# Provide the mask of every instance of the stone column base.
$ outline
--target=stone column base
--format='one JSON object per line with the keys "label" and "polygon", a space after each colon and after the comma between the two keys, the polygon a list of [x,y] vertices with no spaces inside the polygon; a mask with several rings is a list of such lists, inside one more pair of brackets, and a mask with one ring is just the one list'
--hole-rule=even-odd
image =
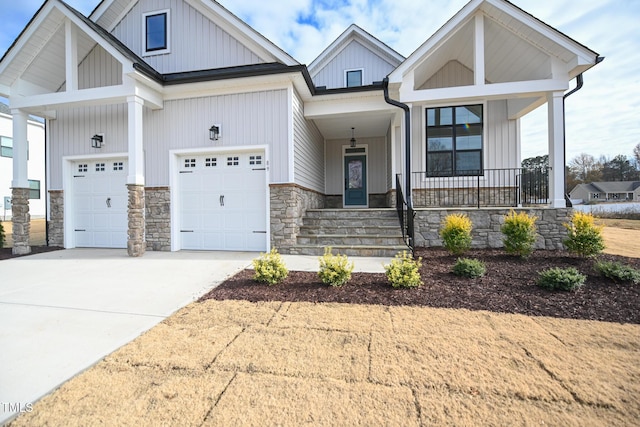
{"label": "stone column base", "polygon": [[48,245],[53,246],[57,246],[64,247],[64,195],[62,190],[49,190],[50,200],[50,219],[47,224],[48,230]]}
{"label": "stone column base", "polygon": [[145,240],[145,195],[144,186],[140,185],[127,185],[128,191],[128,231],[127,252],[129,256],[136,257],[142,256],[145,252],[146,247]]}
{"label": "stone column base", "polygon": [[31,248],[29,244],[30,232],[30,222],[29,203],[28,199],[29,195],[29,188],[12,188],[12,230],[13,244],[12,253],[15,255],[25,255],[31,253]]}

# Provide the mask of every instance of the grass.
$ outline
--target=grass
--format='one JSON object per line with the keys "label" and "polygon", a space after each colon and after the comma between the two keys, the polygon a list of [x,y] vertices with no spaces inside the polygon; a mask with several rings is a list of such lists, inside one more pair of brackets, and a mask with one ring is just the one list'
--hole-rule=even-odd
{"label": "grass", "polygon": [[[41,246],[46,244],[46,223],[45,219],[31,219],[30,240],[30,244],[33,246]],[[12,236],[12,221],[2,221],[3,226],[6,234],[5,247],[12,247],[13,243]]]}
{"label": "grass", "polygon": [[640,382],[640,326],[444,309],[333,304],[227,301],[209,301],[191,304],[36,403],[33,412],[21,415],[12,425],[170,425],[398,425],[632,425],[640,416]]}

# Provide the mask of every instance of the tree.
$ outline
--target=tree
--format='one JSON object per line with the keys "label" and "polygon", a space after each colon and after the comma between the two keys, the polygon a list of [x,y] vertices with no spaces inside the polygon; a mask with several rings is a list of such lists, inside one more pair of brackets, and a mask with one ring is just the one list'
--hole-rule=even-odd
{"label": "tree", "polygon": [[549,155],[544,155],[542,156],[531,157],[523,160],[522,159],[521,166],[523,169],[544,168],[549,168]]}
{"label": "tree", "polygon": [[602,180],[602,163],[597,161],[593,156],[585,153],[581,153],[570,161],[568,165],[577,180],[583,183],[588,183]]}
{"label": "tree", "polygon": [[639,143],[634,147],[633,151],[633,155],[635,159],[636,166],[640,171],[640,143]]}
{"label": "tree", "polygon": [[602,173],[602,179],[605,181],[631,181],[639,179],[639,173],[631,163],[629,159],[624,155],[617,155],[617,156],[603,164]]}

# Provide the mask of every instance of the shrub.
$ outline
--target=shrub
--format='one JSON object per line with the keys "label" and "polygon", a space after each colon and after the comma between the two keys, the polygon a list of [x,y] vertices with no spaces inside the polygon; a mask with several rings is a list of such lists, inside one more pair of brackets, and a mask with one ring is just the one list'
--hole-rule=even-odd
{"label": "shrub", "polygon": [[601,275],[610,279],[616,282],[630,282],[636,284],[640,284],[640,270],[634,268],[619,262],[609,261],[600,261],[595,264],[595,268]]}
{"label": "shrub", "polygon": [[580,273],[576,268],[572,267],[562,268],[556,267],[544,270],[539,273],[539,277],[537,283],[540,287],[552,290],[561,290],[568,291],[577,289],[582,286],[583,286],[586,280],[586,276]]}
{"label": "shrub", "polygon": [[414,287],[418,287],[423,284],[421,278],[419,268],[420,270],[422,258],[414,259],[406,250],[401,253],[399,253],[391,260],[391,264],[384,266],[387,278],[394,288],[405,287],[413,288]]}
{"label": "shrub", "polygon": [[319,258],[320,268],[319,266],[318,276],[324,284],[328,284],[332,286],[342,286],[350,280],[354,266],[353,262],[349,263],[346,255],[332,255],[331,251],[331,247],[326,247],[323,256]]}
{"label": "shrub", "polygon": [[453,267],[452,271],[456,275],[465,277],[470,278],[476,278],[484,276],[486,272],[485,264],[481,261],[476,259],[464,258],[459,258]]}
{"label": "shrub", "polygon": [[472,223],[468,216],[461,214],[450,214],[443,220],[441,229],[440,230],[440,235],[443,240],[445,248],[453,254],[456,255],[461,255],[470,248],[472,239],[471,237]]}
{"label": "shrub", "polygon": [[504,236],[503,242],[507,253],[517,255],[524,258],[528,257],[533,250],[533,246],[536,240],[536,227],[535,223],[538,217],[531,216],[525,212],[516,213],[512,209],[509,214],[504,216],[504,223],[500,229]]}
{"label": "shrub", "polygon": [[568,230],[568,236],[564,243],[568,250],[577,254],[583,257],[590,257],[599,254],[605,247],[602,235],[602,230],[603,226],[595,224],[595,219],[592,214],[574,211],[570,224],[563,224]]}
{"label": "shrub", "polygon": [[288,275],[288,271],[280,255],[275,248],[268,253],[264,253],[258,258],[253,260],[253,264],[255,271],[254,280],[271,285],[278,283],[285,279]]}
{"label": "shrub", "polygon": [[5,238],[5,234],[4,229],[2,223],[0,223],[0,248],[3,248],[4,246]]}

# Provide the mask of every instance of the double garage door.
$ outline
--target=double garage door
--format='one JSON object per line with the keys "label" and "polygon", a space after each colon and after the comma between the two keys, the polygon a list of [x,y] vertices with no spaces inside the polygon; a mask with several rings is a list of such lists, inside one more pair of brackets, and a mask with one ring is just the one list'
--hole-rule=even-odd
{"label": "double garage door", "polygon": [[[178,216],[178,231],[171,236],[180,240],[177,248],[191,250],[222,250],[265,251],[267,247],[267,173],[263,152],[239,153],[230,152],[202,155],[186,155],[178,158],[179,165],[175,198],[179,204],[171,211]],[[128,194],[126,185],[127,171],[127,159],[79,161],[73,164],[73,202],[75,247],[126,248],[128,220],[127,213]]]}
{"label": "double garage door", "polygon": [[267,247],[267,173],[263,152],[235,153],[230,152],[202,155],[191,155],[179,157],[178,195],[179,205],[179,232],[181,249],[200,250],[230,250],[265,251]]}

